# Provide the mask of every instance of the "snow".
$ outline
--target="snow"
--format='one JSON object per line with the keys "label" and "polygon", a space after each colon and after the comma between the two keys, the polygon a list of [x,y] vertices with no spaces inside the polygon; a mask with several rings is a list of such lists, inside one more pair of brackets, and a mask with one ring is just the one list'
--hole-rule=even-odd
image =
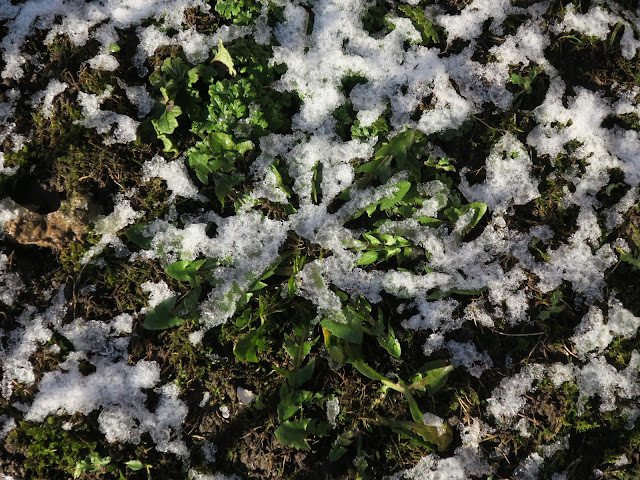
{"label": "snow", "polygon": [[[454,54],[421,44],[421,36],[407,18],[391,15],[392,31],[371,34],[363,28],[362,14],[371,4],[365,0],[283,1],[285,22],[267,26],[266,5],[257,27],[226,26],[206,35],[186,24],[185,10],[194,6],[206,12],[211,6],[200,0],[89,1],[79,0],[28,0],[19,5],[0,3],[0,19],[8,31],[0,42],[3,80],[17,82],[40,61],[25,50],[36,29],[51,43],[62,34],[78,47],[96,39],[100,49],[84,66],[109,73],[136,112],[138,120],[103,108],[116,89],[109,85],[100,95],[79,91],[75,105],[83,117],[77,122],[92,131],[107,145],[136,143],[138,126],[156,104],[147,87],[145,62],[160,46],[180,45],[189,63],[203,63],[217,43],[251,35],[261,44],[277,39],[271,62],[287,64],[287,71],[272,87],[299,94],[303,102],[290,133],[263,136],[250,169],[251,184],[243,207],[225,219],[212,211],[181,157],[169,159],[156,154],[139,169],[144,182],[158,177],[166,183],[171,211],[163,218],[152,219],[146,228],[152,247],[130,254],[122,240],[123,231],[147,213],[135,210],[126,195],[115,198],[113,212],[96,220],[92,229],[99,239],[80,260],[83,265],[95,260],[107,247],[133,261],[152,261],[164,266],[178,260],[215,259],[214,282],[200,306],[200,325],[188,337],[196,346],[203,341],[205,331],[232,320],[253,285],[282,258],[284,245],[292,235],[323,250],[322,258],[310,259],[294,278],[298,296],[309,302],[317,315],[344,321],[338,290],[379,303],[390,295],[403,303],[393,319],[406,330],[422,330],[425,357],[445,349],[452,365],[478,379],[494,365],[493,352],[451,335],[463,329],[490,331],[532,324],[530,306],[537,297],[569,284],[582,311],[567,345],[575,356],[572,363],[507,363],[508,371],[480,409],[492,425],[531,437],[531,422],[523,417],[540,381],[547,380],[556,390],[568,382],[578,386],[578,415],[596,398],[603,413],[619,409],[633,429],[638,417],[640,354],[635,350],[628,365],[618,368],[607,361],[607,351],[616,340],[635,338],[640,322],[610,285],[607,275],[619,260],[617,252],[632,249],[627,242],[605,238],[624,223],[640,195],[640,138],[637,131],[603,127],[608,116],[639,112],[636,89],[617,85],[608,90],[568,85],[546,57],[555,36],[578,33],[605,40],[620,20],[622,56],[632,61],[640,46],[631,26],[638,25],[638,12],[626,12],[613,2],[597,1],[583,15],[569,2],[562,20],[548,26],[543,15],[553,2],[538,2],[525,10],[506,0],[472,0],[457,14],[449,14],[436,4],[423,12],[446,31],[449,47],[456,41],[469,42]],[[69,318],[67,301],[61,288],[45,310],[30,306],[22,308],[11,331],[1,330],[2,394],[9,401],[15,384],[38,387],[32,403],[19,405],[28,420],[43,421],[48,415],[98,412],[98,425],[106,440],[138,444],[148,432],[157,450],[188,458],[189,451],[180,431],[189,412],[176,385],[160,381],[160,365],[145,360],[129,361],[128,347],[138,314],[113,312],[113,319]],[[363,232],[350,221],[365,207],[393,195],[409,174],[398,171],[386,184],[354,189],[354,161],[372,157],[377,139],[341,141],[336,134],[332,111],[350,101],[360,126],[369,126],[389,108],[391,131],[388,138],[410,127],[429,135],[457,129],[481,113],[508,111],[515,97],[506,89],[513,68],[542,67],[549,83],[543,102],[531,111],[531,132],[501,131],[480,166],[487,176],[475,185],[464,158],[454,159],[464,202],[486,202],[489,213],[470,239],[463,233],[474,212],[467,213],[454,226],[423,226],[418,217],[439,217],[454,194],[441,179],[413,186],[426,199],[414,217],[401,220],[392,215],[377,230],[382,234],[401,235],[428,253],[428,271],[371,270],[356,266],[359,255],[348,248]],[[461,444],[448,458],[428,453],[416,466],[388,478],[483,478],[494,473],[479,444],[492,428],[468,417],[459,423]],[[515,216],[516,207],[532,203],[541,196],[540,163],[563,160],[574,166],[550,175],[565,185],[557,199],[560,208],[575,208],[578,217],[565,238],[545,226],[523,227]],[[23,92],[15,87],[4,92],[0,108],[0,140],[15,150],[30,138],[19,135],[14,116]],[[74,350],[38,382],[30,360],[55,334],[65,337]],[[129,85],[117,77],[122,66],[110,49],[125,28],[136,32],[138,43],[132,61],[141,78]],[[0,303],[16,309],[25,281],[11,269],[8,250],[0,253]],[[546,460],[566,446],[567,438],[525,455],[512,476],[517,479],[538,478]],[[297,209],[276,221],[255,208],[261,200],[284,205],[290,200],[272,171],[276,161],[280,172],[290,176]],[[49,120],[56,100],[70,85],[52,77],[42,91],[29,94],[30,105]],[[597,194],[610,183],[611,169],[621,169],[628,192],[614,205],[603,208]],[[140,287],[150,298],[141,315],[175,294],[164,281],[141,283]],[[502,40],[488,50],[491,62],[475,60],[478,37],[485,27]],[[6,196],[0,199],[0,226],[15,219],[18,205]],[[326,402],[327,421],[336,427],[341,401],[334,396]],[[504,20],[515,13],[527,18],[513,34],[504,35]],[[183,198],[202,202],[198,214],[177,214]],[[357,74],[367,80],[346,93],[340,88],[345,77]],[[468,301],[433,295],[457,290],[477,291]],[[313,199],[313,169],[323,167],[320,198]],[[535,238],[549,257],[542,261],[533,256],[529,245]],[[239,386],[236,392],[241,404],[249,405],[256,394]],[[153,413],[143,406],[151,388],[160,399]],[[0,418],[0,438],[16,425],[4,414]],[[0,175],[15,175],[17,168],[5,167],[5,155],[0,151]],[[234,478],[190,472],[191,479],[204,480]],[[426,425],[442,426],[444,419],[425,413]],[[349,199],[335,210],[336,197],[350,187]],[[78,366],[87,360],[97,371],[83,376]],[[215,446],[201,447],[209,462],[215,462]],[[230,418],[229,406],[219,406],[222,418]],[[307,35],[311,9],[314,30]],[[60,353],[56,343],[47,352]]]}
{"label": "snow", "polygon": [[116,234],[121,230],[131,224],[143,214],[140,212],[136,212],[131,206],[129,201],[123,198],[117,199],[112,213],[97,220],[94,227],[95,233],[101,236],[100,240],[85,253],[81,259],[81,263],[86,264],[93,258],[101,253],[107,246],[111,246],[117,249],[122,249],[124,246]]}
{"label": "snow", "polygon": [[243,387],[237,387],[236,392],[239,402],[244,405],[248,405],[255,399],[257,395],[253,392]]}
{"label": "snow", "polygon": [[108,86],[101,95],[88,94],[83,92],[78,92],[78,100],[80,104],[83,118],[76,122],[88,128],[95,128],[98,133],[102,134],[111,132],[113,129],[113,134],[106,137],[103,142],[108,145],[115,143],[129,143],[135,141],[137,137],[136,133],[139,123],[127,116],[110,111],[101,110],[100,107],[104,100],[110,97],[114,87]]}
{"label": "snow", "polygon": [[536,364],[526,366],[514,376],[503,379],[498,387],[492,392],[492,396],[487,400],[488,404],[488,410],[500,424],[511,424],[519,412],[525,407],[526,401],[525,394],[534,390],[534,382],[541,379],[544,371],[543,367]]}
{"label": "snow", "polygon": [[24,284],[17,273],[15,273],[8,271],[10,266],[8,257],[4,254],[0,252],[0,301],[6,305],[13,306],[18,297],[19,294],[24,287]]}
{"label": "snow", "polygon": [[118,85],[125,90],[127,98],[138,110],[138,118],[144,118],[152,109],[155,103],[155,102],[147,90],[145,85],[133,86],[126,85],[122,80],[118,79]]}
{"label": "snow", "polygon": [[31,421],[43,421],[49,414],[76,413],[87,414],[96,409],[102,409],[97,421],[108,442],[117,441],[139,444],[142,433],[148,432],[155,443],[157,451],[168,452],[184,456],[188,454],[184,442],[175,438],[187,413],[187,408],[177,397],[179,391],[175,385],[164,385],[155,390],[161,395],[158,406],[153,414],[143,406],[147,396],[142,390],[154,387],[159,381],[160,367],[154,362],[140,361],[132,366],[127,365],[126,361],[115,363],[105,359],[96,359],[94,364],[96,371],[85,376],[78,370],[77,361],[67,362],[68,372],[56,371],[46,373],[40,383],[38,393],[24,418]]}
{"label": "snow", "polygon": [[31,356],[40,346],[49,341],[53,334],[51,327],[55,329],[59,326],[67,310],[67,306],[64,296],[64,286],[60,287],[49,308],[40,314],[34,306],[27,306],[16,320],[18,327],[6,333],[0,328],[1,337],[7,337],[9,349],[0,348],[0,357],[3,375],[0,387],[2,396],[9,399],[13,391],[14,381],[25,385],[32,385],[35,381],[35,376],[32,365],[29,360]]}
{"label": "snow", "polygon": [[337,428],[337,424],[336,420],[340,412],[340,402],[338,397],[332,397],[326,401],[326,409],[327,419],[329,423],[333,428]]}
{"label": "snow", "polygon": [[166,181],[167,185],[167,189],[171,191],[169,199],[170,203],[178,197],[190,198],[201,201],[206,201],[206,197],[199,194],[198,190],[189,177],[184,162],[183,158],[167,162],[163,157],[156,155],[152,160],[145,162],[142,169],[143,177],[143,181],[148,181],[153,177],[159,177]]}
{"label": "snow", "polygon": [[472,342],[462,343],[451,340],[445,345],[451,356],[451,362],[454,367],[464,366],[470,374],[477,378],[480,378],[484,370],[493,367],[493,361],[487,352],[478,352],[477,348]]}
{"label": "snow", "polygon": [[446,15],[436,18],[437,22],[446,28],[448,35],[448,39],[450,42],[455,39],[472,40],[479,36],[482,31],[482,26],[487,20],[491,20],[490,30],[495,33],[499,33],[500,27],[506,16],[519,10],[521,10],[512,6],[509,0],[474,0],[465,7],[459,15]]}
{"label": "snow", "polygon": [[55,97],[66,90],[69,85],[65,82],[61,82],[55,79],[51,79],[45,90],[37,93],[32,96],[32,103],[34,106],[42,104],[42,112],[45,118],[50,118],[53,112],[53,101]]}
{"label": "snow", "polygon": [[607,38],[611,25],[614,25],[620,21],[620,17],[608,12],[601,5],[593,5],[586,14],[577,14],[573,4],[567,4],[563,21],[556,27],[558,32],[567,32],[574,31],[603,40]]}
{"label": "snow", "polygon": [[391,476],[383,477],[387,480],[418,480],[422,479],[445,480],[465,480],[473,478],[484,478],[494,472],[481,453],[479,443],[486,432],[486,426],[477,421],[473,421],[470,425],[460,424],[460,434],[462,441],[462,446],[456,449],[453,456],[446,458],[441,458],[437,455],[432,453],[424,456],[415,467],[399,472]]}
{"label": "snow", "polygon": [[495,212],[503,212],[513,205],[523,205],[536,198],[540,195],[536,179],[531,176],[532,162],[522,143],[517,140],[512,134],[506,134],[495,145],[486,161],[486,178],[483,183],[470,186],[464,175],[469,169],[462,169],[461,185],[460,189],[469,201],[483,202]]}
{"label": "snow", "polygon": [[169,298],[174,297],[174,293],[164,281],[156,282],[156,283],[148,281],[140,285],[142,291],[149,294],[149,298],[148,305],[149,308],[154,308]]}

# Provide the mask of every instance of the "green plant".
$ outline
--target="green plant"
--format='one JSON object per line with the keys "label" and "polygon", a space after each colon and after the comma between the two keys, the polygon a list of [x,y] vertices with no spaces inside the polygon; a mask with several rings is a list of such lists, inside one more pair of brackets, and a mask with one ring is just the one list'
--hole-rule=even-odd
{"label": "green plant", "polygon": [[[268,49],[249,40],[239,39],[227,49],[220,41],[215,55],[209,64],[202,64],[192,67],[179,57],[166,59],[161,67],[150,76],[150,82],[162,96],[162,105],[152,122],[158,139],[162,141],[165,152],[177,154],[182,150],[184,144],[177,142],[178,134],[186,128],[197,137],[195,144],[187,149],[188,161],[202,183],[207,185],[212,177],[218,201],[224,206],[226,198],[245,178],[238,164],[255,149],[257,140],[271,131],[276,132],[290,125],[289,116],[283,113],[290,108],[295,108],[294,95],[278,93],[266,86],[282,71],[279,67],[267,65]],[[232,78],[225,78],[215,64],[221,64]]]}
{"label": "green plant", "polygon": [[542,320],[547,320],[556,314],[563,312],[566,308],[566,304],[563,300],[563,294],[561,290],[557,289],[552,292],[548,300],[541,300],[543,305],[544,305],[544,309],[538,314],[538,318]]}
{"label": "green plant", "polygon": [[217,0],[215,4],[215,10],[225,18],[232,20],[234,24],[245,25],[249,24],[260,12],[261,8],[260,2],[253,0]]}
{"label": "green plant", "polygon": [[448,426],[443,426],[444,434],[435,427],[427,427],[422,422],[423,416],[414,397],[414,392],[427,392],[431,395],[435,394],[444,384],[448,375],[453,368],[441,362],[432,362],[421,367],[414,375],[408,384],[398,377],[395,383],[382,375],[365,362],[362,347],[364,333],[375,337],[380,346],[392,356],[398,358],[401,354],[401,348],[391,327],[385,328],[380,310],[375,321],[371,316],[372,306],[362,297],[355,302],[349,301],[347,295],[341,295],[346,304],[343,309],[341,319],[328,317],[323,318],[320,323],[323,328],[324,344],[331,358],[338,364],[350,364],[365,377],[382,382],[382,392],[385,393],[390,389],[401,393],[407,401],[411,415],[412,421],[389,420],[378,416],[371,420],[375,423],[390,427],[394,430],[427,446],[436,445],[439,450],[445,450],[451,442],[452,432]]}
{"label": "green plant", "polygon": [[[140,471],[145,469],[147,473],[147,480],[151,480],[151,469],[154,467],[150,464],[146,464],[138,460],[131,460],[124,463],[125,466],[133,471]],[[122,480],[124,476],[120,470],[119,473]]]}
{"label": "green plant", "polygon": [[102,472],[108,473],[115,470],[116,466],[111,464],[111,457],[101,457],[97,452],[92,452],[87,458],[80,461],[76,464],[73,476],[74,479],[80,478],[87,474]]}
{"label": "green plant", "polygon": [[418,6],[403,5],[397,8],[402,13],[411,20],[416,29],[420,32],[423,45],[428,45],[431,43],[437,43],[440,41],[439,32],[442,30],[425,17],[424,9]]}
{"label": "green plant", "polygon": [[542,67],[535,65],[530,68],[528,75],[524,75],[520,73],[512,73],[509,79],[510,83],[520,88],[516,92],[513,100],[515,104],[520,96],[530,94],[532,91],[534,81],[538,75],[544,71]]}

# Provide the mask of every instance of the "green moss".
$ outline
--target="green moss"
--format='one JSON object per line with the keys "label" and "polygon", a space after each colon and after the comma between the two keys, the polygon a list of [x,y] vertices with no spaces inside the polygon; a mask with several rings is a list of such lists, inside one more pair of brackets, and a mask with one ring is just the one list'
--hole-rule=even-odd
{"label": "green moss", "polygon": [[26,450],[24,466],[32,474],[30,478],[46,480],[68,479],[73,473],[77,462],[83,459],[96,449],[95,432],[91,432],[87,423],[78,418],[71,430],[62,429],[63,425],[70,418],[58,417],[49,417],[42,423],[38,423],[23,421],[9,434],[7,441],[13,449]]}

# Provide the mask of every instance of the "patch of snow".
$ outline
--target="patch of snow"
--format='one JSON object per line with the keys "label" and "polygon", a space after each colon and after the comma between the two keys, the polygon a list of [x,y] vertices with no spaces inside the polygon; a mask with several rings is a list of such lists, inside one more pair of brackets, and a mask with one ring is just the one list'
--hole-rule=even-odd
{"label": "patch of snow", "polygon": [[206,201],[206,197],[200,194],[197,188],[190,179],[186,168],[184,164],[184,157],[168,162],[161,156],[157,155],[150,160],[144,163],[142,170],[143,175],[143,181],[148,181],[153,177],[161,178],[166,181],[168,190],[172,192],[168,201],[172,203],[178,196],[192,199],[200,201]]}
{"label": "patch of snow", "polygon": [[23,288],[24,288],[24,284],[17,273],[10,272],[8,271],[9,265],[9,258],[4,254],[0,252],[0,302],[11,307],[14,304]]}
{"label": "patch of snow", "polygon": [[35,306],[27,306],[16,320],[18,327],[6,333],[0,329],[0,333],[7,339],[8,349],[0,348],[0,364],[2,368],[3,376],[0,385],[2,395],[8,400],[13,392],[13,381],[29,386],[35,382],[35,374],[32,365],[29,360],[32,354],[36,352],[39,347],[51,339],[54,330],[59,327],[67,310],[67,303],[64,297],[64,285],[58,291],[50,307],[42,313],[37,313]]}
{"label": "patch of snow", "polygon": [[149,308],[154,308],[166,300],[174,295],[174,293],[165,282],[161,280],[162,281],[156,282],[152,282],[148,281],[140,285],[142,291],[149,294],[149,298],[148,305]]}
{"label": "patch of snow", "polygon": [[34,106],[42,105],[42,111],[45,118],[50,118],[53,112],[53,101],[55,97],[66,90],[69,85],[65,82],[61,82],[56,79],[51,79],[45,90],[42,91],[35,94],[31,97],[31,101]]}
{"label": "patch of snow", "polygon": [[255,399],[257,395],[253,392],[249,390],[242,387],[237,387],[236,391],[239,402],[244,405],[248,405]]}
{"label": "patch of snow", "polygon": [[555,26],[555,32],[567,32],[574,31],[603,40],[607,38],[611,25],[614,25],[621,20],[618,16],[607,11],[600,5],[594,5],[584,14],[576,13],[574,4],[567,4],[564,17],[561,23]]}
{"label": "patch of snow", "polygon": [[488,405],[488,410],[501,425],[508,425],[512,424],[516,416],[526,406],[526,401],[525,394],[535,390],[534,383],[542,378],[544,371],[542,366],[535,364],[531,364],[526,366],[514,376],[503,379],[487,401]]}
{"label": "patch of snow", "polygon": [[477,348],[472,342],[462,343],[451,340],[445,344],[451,356],[451,362],[454,367],[462,366],[472,375],[477,378],[480,378],[483,372],[493,366],[493,361],[487,352],[478,352]]}
{"label": "patch of snow", "polygon": [[125,247],[121,240],[117,237],[117,233],[132,223],[143,214],[140,212],[136,212],[131,206],[129,201],[122,198],[118,198],[112,213],[97,220],[94,227],[95,234],[101,236],[99,241],[84,254],[81,260],[81,264],[86,264],[93,258],[101,253],[108,245],[121,250]]}
{"label": "patch of snow", "polygon": [[98,133],[103,134],[110,132],[113,128],[113,134],[106,137],[103,141],[107,145],[115,143],[127,143],[134,142],[137,137],[137,129],[140,123],[127,116],[110,111],[101,110],[100,106],[106,98],[110,97],[114,87],[108,86],[101,95],[88,94],[83,92],[78,92],[78,101],[80,105],[83,119],[74,121],[88,128],[94,128]]}
{"label": "patch of snow", "polygon": [[338,397],[332,397],[326,401],[326,411],[327,419],[330,425],[335,429],[337,425],[336,420],[340,412],[340,403]]}
{"label": "patch of snow", "polygon": [[493,148],[486,162],[486,178],[483,183],[470,186],[464,174],[469,171],[466,168],[462,170],[460,190],[470,202],[485,202],[489,208],[495,212],[503,212],[513,205],[523,205],[536,198],[540,195],[537,180],[530,175],[533,165],[530,157],[523,144],[512,134],[506,133]]}
{"label": "patch of snow", "polygon": [[155,103],[154,99],[151,96],[144,85],[136,86],[130,86],[124,83],[122,80],[118,79],[118,85],[125,90],[127,98],[138,110],[137,114],[139,118],[143,118],[150,113]]}
{"label": "patch of snow", "polygon": [[467,480],[473,478],[485,478],[493,472],[493,468],[489,465],[480,449],[479,444],[485,431],[482,424],[478,421],[474,421],[469,425],[460,424],[460,432],[463,444],[456,449],[453,456],[446,458],[442,458],[435,454],[429,454],[422,458],[418,464],[414,467],[384,478],[388,480],[417,480],[428,479]]}

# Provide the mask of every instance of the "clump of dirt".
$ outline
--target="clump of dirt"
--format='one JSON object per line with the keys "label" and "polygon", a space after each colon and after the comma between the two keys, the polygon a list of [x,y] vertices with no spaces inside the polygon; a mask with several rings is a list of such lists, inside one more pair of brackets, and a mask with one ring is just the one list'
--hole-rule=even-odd
{"label": "clump of dirt", "polygon": [[6,236],[17,243],[24,245],[32,245],[55,250],[61,250],[71,242],[83,239],[86,235],[89,223],[95,216],[94,209],[89,201],[89,197],[77,195],[62,201],[58,210],[44,214],[11,201],[12,205],[6,205],[13,210],[13,218],[6,222],[3,229]]}

